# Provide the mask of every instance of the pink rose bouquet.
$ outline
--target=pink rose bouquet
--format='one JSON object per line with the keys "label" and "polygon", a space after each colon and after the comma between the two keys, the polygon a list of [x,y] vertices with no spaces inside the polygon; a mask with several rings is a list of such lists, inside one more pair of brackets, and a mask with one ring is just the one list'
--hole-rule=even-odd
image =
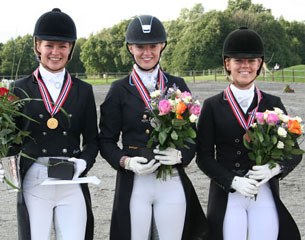
{"label": "pink rose bouquet", "polygon": [[[158,145],[160,150],[163,150],[169,147],[176,148],[190,148],[186,143],[195,144],[196,132],[194,128],[199,116],[201,107],[199,101],[192,96],[190,92],[181,92],[175,85],[166,91],[157,90],[151,93],[151,100],[150,102],[152,107],[151,112],[151,117],[150,119],[153,129],[148,142],[147,147],[150,148],[154,145]],[[158,170],[157,177],[166,180],[167,176],[172,174],[172,166],[165,165],[161,165]]]}
{"label": "pink rose bouquet", "polygon": [[304,151],[298,147],[297,140],[304,135],[304,131],[301,117],[291,117],[284,114],[282,110],[275,107],[273,111],[267,110],[264,112],[256,112],[255,121],[246,133],[244,137],[244,144],[246,148],[250,150],[249,155],[250,159],[256,162],[256,165],[262,165],[269,163],[271,167],[274,167],[275,163],[283,161],[285,159],[290,159],[294,155],[300,155],[304,153]]}

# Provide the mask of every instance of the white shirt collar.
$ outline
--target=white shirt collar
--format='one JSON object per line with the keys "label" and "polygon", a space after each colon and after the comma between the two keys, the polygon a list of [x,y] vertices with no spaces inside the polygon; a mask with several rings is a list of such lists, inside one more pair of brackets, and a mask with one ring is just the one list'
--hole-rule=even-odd
{"label": "white shirt collar", "polygon": [[152,72],[150,72],[141,70],[136,64],[134,64],[134,68],[139,76],[140,76],[141,80],[143,79],[141,78],[150,78],[150,79],[152,78],[157,79],[158,75],[159,66],[158,64]]}
{"label": "white shirt collar", "polygon": [[51,81],[58,82],[62,83],[64,81],[65,71],[66,71],[65,68],[61,71],[56,73],[53,73],[44,68],[41,64],[39,67],[39,71],[41,75],[43,81]]}
{"label": "white shirt collar", "polygon": [[44,68],[41,64],[39,67],[39,69],[42,79],[46,86],[54,102],[56,101],[60,93],[64,81],[65,71],[67,70],[63,69],[61,72],[53,73]]}
{"label": "white shirt collar", "polygon": [[244,113],[246,113],[252,102],[254,97],[254,91],[255,87],[254,83],[249,89],[238,89],[235,85],[231,84],[230,83],[230,88],[234,96],[238,103],[241,107]]}
{"label": "white shirt collar", "polygon": [[148,90],[150,92],[154,91],[157,83],[158,73],[160,67],[157,65],[155,69],[151,72],[144,71],[139,68],[136,64],[134,64],[134,68],[137,73],[139,76],[144,85]]}
{"label": "white shirt collar", "polygon": [[254,97],[254,91],[255,87],[254,83],[249,89],[241,89],[237,88],[234,84],[230,84],[230,88],[235,97],[235,98],[240,97],[244,97],[253,95]]}

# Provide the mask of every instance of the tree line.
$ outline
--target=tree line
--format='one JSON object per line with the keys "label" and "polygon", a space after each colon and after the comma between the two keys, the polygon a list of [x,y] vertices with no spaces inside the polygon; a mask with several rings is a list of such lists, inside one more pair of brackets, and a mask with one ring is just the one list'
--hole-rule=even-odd
{"label": "tree line", "polygon": [[[286,67],[305,63],[305,23],[295,21],[289,22],[282,17],[275,19],[270,9],[266,9],[262,4],[253,4],[251,0],[228,0],[227,8],[223,11],[214,10],[206,12],[202,4],[196,4],[190,9],[182,9],[178,18],[174,20],[164,22],[168,37],[168,43],[161,60],[162,68],[166,71],[177,74],[184,71],[222,68],[222,48],[223,42],[228,33],[241,26],[246,26],[257,31],[262,36],[265,47],[265,61],[268,67],[278,64],[282,67]],[[131,19],[126,19],[109,28],[105,28],[87,38],[81,38],[77,40],[73,57],[67,69],[72,73],[84,73],[88,75],[94,75],[112,72],[127,72],[131,69],[133,61],[127,50],[125,42],[125,32]],[[27,34],[0,44],[0,76],[9,76],[13,79],[30,73],[37,67],[38,63],[33,52],[33,39],[31,35]]]}

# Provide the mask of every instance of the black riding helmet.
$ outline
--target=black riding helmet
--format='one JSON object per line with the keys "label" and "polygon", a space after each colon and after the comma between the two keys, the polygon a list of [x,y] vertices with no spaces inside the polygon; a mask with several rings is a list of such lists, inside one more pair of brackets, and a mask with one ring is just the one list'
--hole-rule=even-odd
{"label": "black riding helmet", "polygon": [[59,8],[55,8],[51,11],[47,12],[40,16],[36,23],[33,35],[34,39],[34,49],[35,53],[39,58],[39,54],[36,49],[36,39],[51,41],[57,41],[70,42],[73,44],[71,52],[68,59],[71,60],[73,51],[77,37],[76,27],[74,21],[70,16],[63,12]]}
{"label": "black riding helmet", "polygon": [[129,44],[141,44],[162,43],[166,43],[167,39],[166,33],[163,25],[158,18],[155,17],[150,15],[142,15],[133,19],[130,23],[127,29],[126,36],[126,43]]}
{"label": "black riding helmet", "polygon": [[[141,15],[136,17],[132,20],[128,26],[126,33],[126,45],[129,52],[128,44],[137,44],[139,45],[148,44],[165,43],[165,45],[161,52],[165,49],[167,42],[167,37],[164,26],[163,25],[159,19],[153,16],[149,15]],[[143,69],[139,66],[141,69],[147,71],[152,69]],[[161,58],[161,53],[160,56]]]}
{"label": "black riding helmet", "polygon": [[[253,30],[249,29],[246,27],[241,27],[233,31],[227,36],[224,42],[223,47],[223,62],[227,58],[262,58],[262,62],[260,67],[257,72],[257,75],[259,75],[264,61],[264,48],[262,39],[258,33]],[[228,74],[231,73],[224,67]]]}

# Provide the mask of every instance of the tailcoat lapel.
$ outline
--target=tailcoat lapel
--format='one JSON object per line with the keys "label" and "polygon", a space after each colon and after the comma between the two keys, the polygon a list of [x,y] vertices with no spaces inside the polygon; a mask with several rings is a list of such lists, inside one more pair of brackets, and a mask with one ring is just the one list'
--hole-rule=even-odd
{"label": "tailcoat lapel", "polygon": [[125,87],[127,91],[128,91],[133,95],[142,101],[142,98],[140,94],[137,89],[132,80],[131,75],[129,75],[128,82],[125,82],[124,85],[124,89]]}

